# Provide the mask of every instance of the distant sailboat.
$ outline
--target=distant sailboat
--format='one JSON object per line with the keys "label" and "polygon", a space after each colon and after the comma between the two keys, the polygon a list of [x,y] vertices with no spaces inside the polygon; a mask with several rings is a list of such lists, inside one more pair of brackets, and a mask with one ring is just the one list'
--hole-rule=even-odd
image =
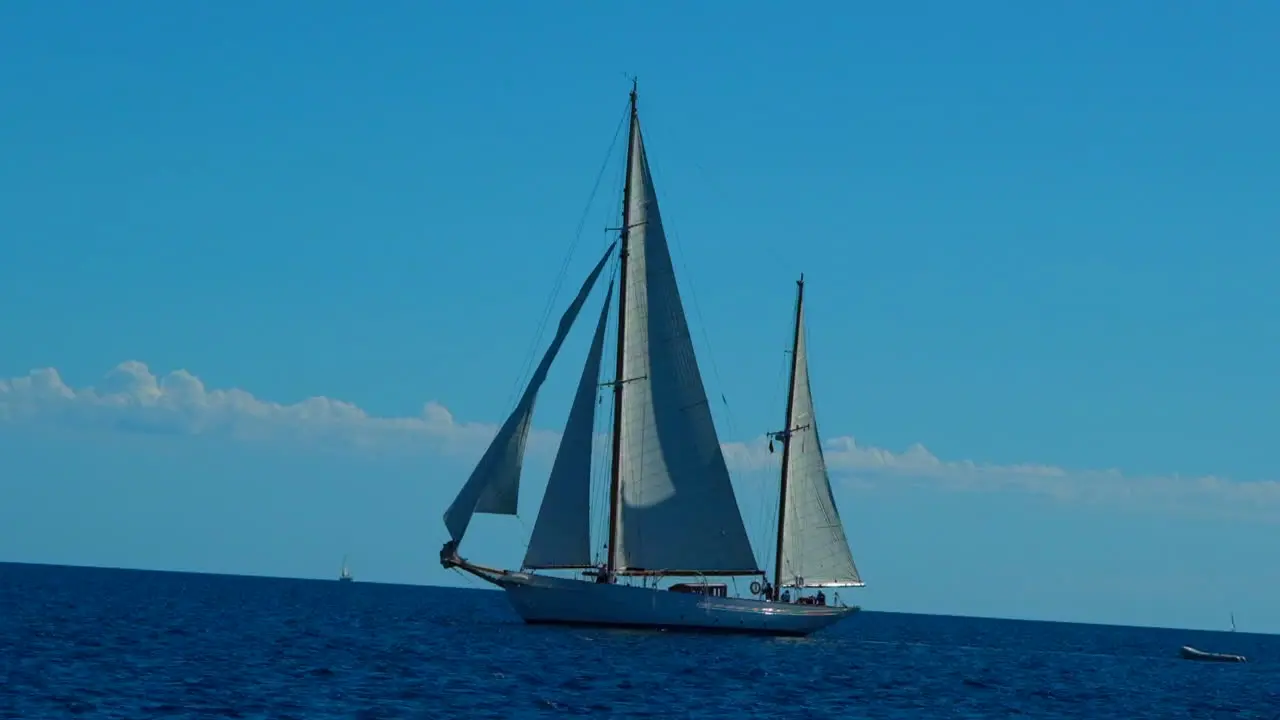
{"label": "distant sailboat", "polygon": [[1230,632],[1236,632],[1236,626],[1234,618],[1234,614],[1233,611],[1230,615]]}
{"label": "distant sailboat", "polygon": [[[514,409],[443,517],[451,538],[439,552],[443,567],[461,569],[503,589],[518,614],[528,623],[706,630],[804,636],[849,616],[859,608],[827,603],[824,590],[865,585],[856,567],[831,492],[813,410],[804,333],[803,277],[798,284],[785,429],[769,436],[783,447],[773,584],[768,583],[750,544],[712,419],[677,286],[642,137],[633,86],[630,98],[630,126],[620,238],[605,251],[562,317],[555,336]],[[520,571],[497,569],[465,561],[457,552],[475,512],[515,516],[524,451],[538,391],[589,294],[618,244],[619,293],[615,376],[610,382],[599,383],[614,284],[610,282]],[[593,557],[591,537],[591,477],[598,387],[609,386],[613,401],[606,549],[602,561]],[[714,577],[756,577],[748,597],[735,597]],[[552,570],[581,572],[579,578],[544,574]],[[661,580],[681,577],[693,580],[660,587]]]}
{"label": "distant sailboat", "polygon": [[346,557],[344,555],[343,561],[338,580],[341,582],[353,582],[353,576],[348,565]]}

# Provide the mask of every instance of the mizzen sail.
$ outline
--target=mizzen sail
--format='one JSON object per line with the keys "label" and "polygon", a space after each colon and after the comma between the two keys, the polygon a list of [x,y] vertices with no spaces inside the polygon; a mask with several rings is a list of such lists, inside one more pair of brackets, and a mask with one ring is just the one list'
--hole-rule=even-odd
{"label": "mizzen sail", "polygon": [[790,427],[785,437],[787,444],[786,488],[781,528],[781,576],[777,579],[780,586],[817,587],[859,586],[863,584],[853,559],[831,489],[815,416],[808,369],[803,305],[802,301],[797,309],[793,388],[793,396],[790,411]]}

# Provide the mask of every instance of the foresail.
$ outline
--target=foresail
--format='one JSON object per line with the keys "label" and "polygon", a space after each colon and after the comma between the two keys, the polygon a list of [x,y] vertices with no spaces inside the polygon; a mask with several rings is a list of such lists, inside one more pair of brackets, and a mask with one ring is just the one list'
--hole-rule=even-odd
{"label": "foresail", "polygon": [[794,391],[788,452],[787,496],[782,543],[783,575],[779,583],[785,586],[832,587],[862,585],[861,579],[853,559],[833,496],[823,455],[814,411],[808,370],[803,310],[801,306],[797,317],[798,333],[796,347]]}
{"label": "foresail", "polygon": [[621,425],[621,501],[618,564],[621,571],[759,572],[736,501],[700,375],[678,289],[638,122],[632,124],[628,211],[626,298]]}
{"label": "foresail", "polygon": [[585,567],[591,565],[590,526],[590,486],[596,403],[606,329],[613,289],[610,283],[555,460],[523,564],[527,568],[572,568]]}
{"label": "foresail", "polygon": [[514,410],[502,426],[461,490],[444,515],[444,521],[455,543],[460,543],[475,512],[513,516],[517,512],[519,481],[527,438],[537,394],[557,354],[615,246],[610,245],[560,320],[557,332]]}

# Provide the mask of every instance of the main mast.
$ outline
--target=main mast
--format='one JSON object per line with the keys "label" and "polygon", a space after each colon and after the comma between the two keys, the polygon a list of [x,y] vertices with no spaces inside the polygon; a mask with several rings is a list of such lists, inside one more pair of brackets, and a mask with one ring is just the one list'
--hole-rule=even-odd
{"label": "main mast", "polygon": [[783,452],[781,464],[780,491],[778,513],[773,599],[777,601],[782,590],[784,566],[784,537],[789,478],[789,461],[791,446],[790,442],[793,422],[793,411],[796,375],[801,328],[801,320],[804,286],[803,273],[797,283],[797,294],[791,362],[786,408],[784,430],[780,433],[783,445]]}
{"label": "main mast", "polygon": [[616,574],[619,558],[618,545],[621,498],[621,471],[623,408],[623,398],[625,375],[625,352],[629,241],[630,229],[630,199],[632,187],[633,158],[638,117],[636,82],[633,78],[633,87],[630,93],[630,113],[626,164],[623,193],[620,259],[620,281],[616,370],[614,384],[614,414],[612,450],[609,525],[605,574],[608,581],[612,582]]}

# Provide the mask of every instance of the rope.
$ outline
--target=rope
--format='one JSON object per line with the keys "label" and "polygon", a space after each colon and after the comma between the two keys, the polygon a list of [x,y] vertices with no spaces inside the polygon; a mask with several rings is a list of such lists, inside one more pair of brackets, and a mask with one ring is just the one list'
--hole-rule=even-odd
{"label": "rope", "polygon": [[580,241],[585,224],[614,150],[623,125],[629,118],[629,101],[627,109],[616,127],[607,152],[595,179],[589,198],[577,224],[573,239],[559,269],[556,280],[544,306],[534,337],[528,349],[524,363],[524,368],[509,396],[508,405],[513,405],[517,396],[528,380],[534,367],[534,361],[556,301],[566,278],[571,259]]}

